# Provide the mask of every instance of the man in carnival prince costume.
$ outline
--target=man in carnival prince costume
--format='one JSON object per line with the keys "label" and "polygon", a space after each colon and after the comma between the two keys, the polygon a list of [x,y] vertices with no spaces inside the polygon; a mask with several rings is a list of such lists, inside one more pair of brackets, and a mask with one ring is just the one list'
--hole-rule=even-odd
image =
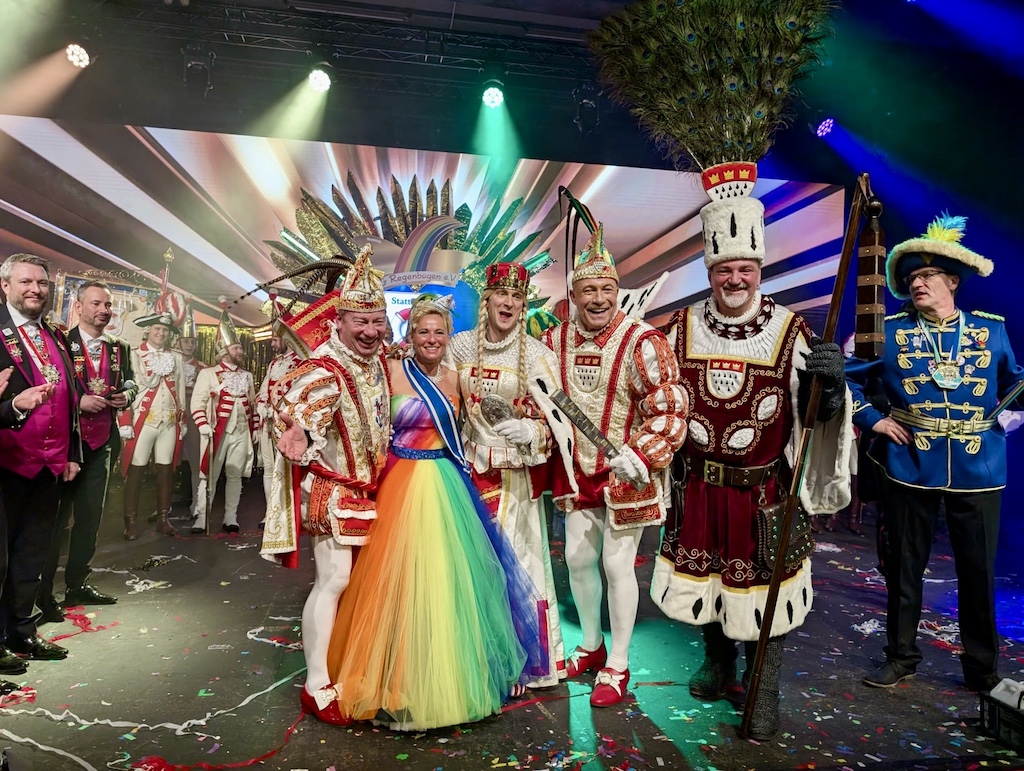
{"label": "man in carnival prince costume", "polygon": [[284,323],[291,346],[310,356],[279,383],[280,400],[274,405],[281,420],[276,424],[279,449],[265,523],[262,556],[295,567],[299,529],[311,535],[316,576],[302,613],[303,648],[308,676],[300,698],[304,710],[325,722],[347,726],[352,720],[341,714],[327,667],[327,653],[340,598],[348,584],[353,562],[353,547],[364,544],[376,515],[373,495],[386,460],[390,431],[390,385],[381,347],[387,330],[381,274],[370,263],[371,248],[366,245],[346,273],[343,285]]}
{"label": "man in carnival prince costume", "polygon": [[[644,527],[661,523],[666,516],[664,472],[685,437],[687,398],[678,381],[677,363],[663,334],[643,322],[626,316],[618,307],[619,277],[603,240],[603,226],[599,226],[575,261],[570,298],[576,309],[576,318],[545,333],[544,342],[554,351],[565,392],[619,451],[611,460],[574,426],[571,449],[559,438],[560,451],[572,458],[575,486],[564,476],[560,465],[554,465],[553,493],[557,504],[566,511],[566,557],[572,594],[578,610],[584,638],[566,665],[571,679],[590,671],[598,671],[590,704],[603,708],[622,701],[629,682],[629,647],[640,597],[634,564]],[[608,601],[611,631],[611,651],[606,650],[600,626],[602,586],[598,560],[602,561],[608,581]]]}

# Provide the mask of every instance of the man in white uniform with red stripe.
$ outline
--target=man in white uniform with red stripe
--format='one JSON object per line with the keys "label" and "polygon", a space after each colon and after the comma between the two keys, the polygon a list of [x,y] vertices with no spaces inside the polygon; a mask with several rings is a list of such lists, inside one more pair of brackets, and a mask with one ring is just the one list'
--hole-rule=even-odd
{"label": "man in white uniform with red stripe", "polygon": [[253,443],[256,423],[256,396],[252,373],[242,368],[245,354],[226,311],[222,314],[217,349],[220,362],[199,372],[191,401],[191,414],[201,438],[200,455],[200,481],[193,512],[195,517],[191,533],[205,533],[207,528],[208,498],[212,501],[221,472],[225,474],[225,506],[222,530],[230,534],[239,532],[237,513],[243,477],[250,477],[254,459]]}

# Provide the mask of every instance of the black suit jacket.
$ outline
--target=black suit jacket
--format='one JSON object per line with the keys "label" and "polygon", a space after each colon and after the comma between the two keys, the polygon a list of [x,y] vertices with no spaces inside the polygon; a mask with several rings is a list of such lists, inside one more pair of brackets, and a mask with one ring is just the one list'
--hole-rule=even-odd
{"label": "black suit jacket", "polygon": [[[25,349],[22,339],[12,320],[7,304],[0,304],[0,337],[5,338],[0,344],[0,370],[13,366],[12,375],[7,387],[0,397],[0,425],[9,426],[16,431],[25,421],[18,420],[13,407],[13,399],[20,392],[39,383],[33,382],[29,355]],[[83,393],[69,355],[69,345],[63,333],[41,320],[40,324],[56,338],[61,349],[60,362],[55,362],[71,387],[71,397],[69,405],[69,415],[71,430],[68,460],[80,464],[82,460],[82,450],[79,421],[79,402]],[[8,344],[20,352],[22,361],[15,361],[8,349]]]}
{"label": "black suit jacket", "polygon": [[[125,381],[134,380],[129,346],[123,341],[111,335],[105,334],[103,336],[110,366],[109,386],[115,390],[122,387]],[[87,384],[88,378],[85,362],[88,353],[82,340],[80,329],[77,325],[67,335],[71,356],[81,391],[89,393]],[[129,408],[138,393],[138,385],[125,391]],[[118,433],[117,412],[116,408],[110,408],[112,412],[112,434]]]}

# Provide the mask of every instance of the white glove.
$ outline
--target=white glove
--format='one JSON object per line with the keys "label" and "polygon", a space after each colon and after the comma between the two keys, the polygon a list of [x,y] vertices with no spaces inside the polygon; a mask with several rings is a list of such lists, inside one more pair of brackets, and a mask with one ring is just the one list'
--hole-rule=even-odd
{"label": "white glove", "polygon": [[648,469],[638,455],[628,445],[623,447],[615,457],[609,460],[609,467],[616,476],[629,482],[638,489],[650,481]]}
{"label": "white glove", "polygon": [[120,437],[124,440],[130,440],[134,438],[134,430],[132,426],[128,425],[126,426],[120,426],[118,427]]}
{"label": "white glove", "polygon": [[208,424],[204,424],[197,427],[198,432],[200,436],[209,437],[213,435],[212,427]]}
{"label": "white glove", "polygon": [[527,445],[531,444],[535,436],[533,427],[530,421],[523,419],[509,419],[496,424],[493,428],[496,433],[510,443],[518,445]]}

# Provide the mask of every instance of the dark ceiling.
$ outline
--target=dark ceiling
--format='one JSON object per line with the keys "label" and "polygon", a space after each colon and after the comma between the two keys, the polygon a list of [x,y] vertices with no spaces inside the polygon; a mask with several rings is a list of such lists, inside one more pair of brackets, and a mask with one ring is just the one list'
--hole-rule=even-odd
{"label": "dark ceiling", "polygon": [[[585,43],[585,32],[627,3],[598,0],[366,0],[356,3],[318,0],[130,0],[65,0],[62,11],[52,13],[50,37],[35,36],[36,55],[62,46],[71,36],[84,35],[100,56],[58,103],[40,112],[61,119],[245,133],[295,86],[316,59],[329,59],[338,74],[318,138],[346,143],[470,152],[482,79],[496,75],[504,82],[523,157],[665,168],[669,165],[644,136],[626,110],[600,99],[600,124],[589,134],[578,131],[573,90],[598,83],[596,70]],[[944,205],[976,210],[1009,233],[1024,205],[1018,186],[990,169],[1023,166],[1012,116],[1021,87],[1021,63],[971,40],[986,37],[984,13],[1003,5],[994,1],[977,10],[965,3],[958,23],[941,22],[931,10],[953,4],[893,0],[848,0],[834,13],[836,35],[827,43],[825,65],[801,85],[802,94],[793,104],[792,127],[782,132],[766,162],[773,176],[851,185],[859,172],[881,170],[880,179],[917,179],[919,185],[876,190],[889,203],[890,225],[899,238],[916,232]],[[826,113],[835,116],[861,143],[854,151],[815,139],[806,127]],[[204,57],[213,52],[212,89],[183,85],[184,49],[191,47]],[[34,12],[45,14],[46,0],[5,0],[5,4],[33,4]],[[277,128],[279,135],[305,136],[295,126]],[[904,206],[910,196],[923,200],[915,207]]]}

